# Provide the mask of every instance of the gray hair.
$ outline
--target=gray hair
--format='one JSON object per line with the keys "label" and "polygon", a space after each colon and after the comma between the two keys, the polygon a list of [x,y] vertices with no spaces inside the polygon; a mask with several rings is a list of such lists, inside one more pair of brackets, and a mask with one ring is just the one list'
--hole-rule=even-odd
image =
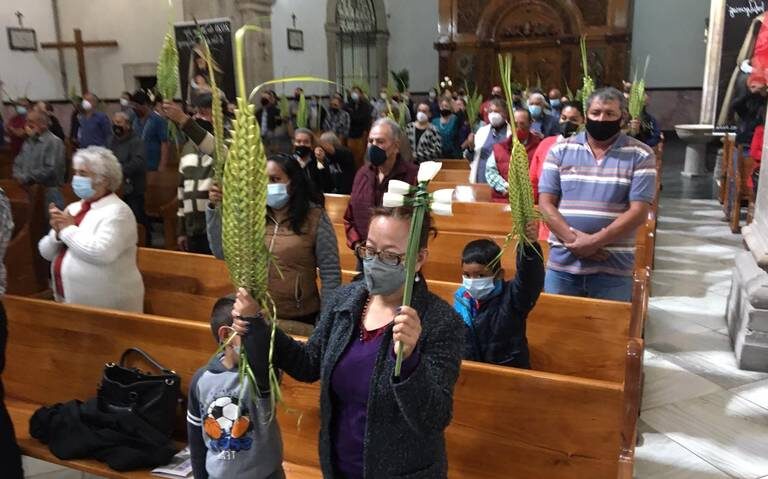
{"label": "gray hair", "polygon": [[377,120],[373,124],[372,128],[386,125],[390,130],[390,138],[397,143],[400,139],[402,134],[401,129],[398,123],[390,118],[385,117]]}
{"label": "gray hair", "polygon": [[305,134],[309,136],[312,144],[314,145],[315,143],[315,136],[312,130],[305,128],[298,128],[294,130],[294,140],[298,134]]}
{"label": "gray hair", "polygon": [[530,94],[528,98],[529,104],[532,99],[538,99],[545,104],[547,104],[547,100],[546,99],[542,93],[535,92],[535,93]]}
{"label": "gray hair", "polygon": [[130,118],[129,117],[125,112],[121,111],[118,111],[113,114],[113,119],[117,118],[121,118],[126,121],[129,122],[130,122]]}
{"label": "gray hair", "polygon": [[338,147],[341,143],[338,137],[334,132],[328,131],[323,133],[322,133],[320,137],[320,141],[327,142],[332,144]]}
{"label": "gray hair", "polygon": [[[594,91],[594,92],[590,94],[587,100],[587,111],[596,99],[601,102],[618,102],[622,113],[626,112],[628,109],[628,103],[627,99],[621,91],[613,87],[604,87]],[[586,116],[588,112],[584,112]]]}
{"label": "gray hair", "polygon": [[84,149],[78,150],[73,157],[73,165],[77,166],[81,165],[93,174],[97,183],[103,182],[110,192],[114,192],[118,190],[122,184],[123,178],[123,174],[121,166],[114,154],[107,148],[95,146],[91,146]]}

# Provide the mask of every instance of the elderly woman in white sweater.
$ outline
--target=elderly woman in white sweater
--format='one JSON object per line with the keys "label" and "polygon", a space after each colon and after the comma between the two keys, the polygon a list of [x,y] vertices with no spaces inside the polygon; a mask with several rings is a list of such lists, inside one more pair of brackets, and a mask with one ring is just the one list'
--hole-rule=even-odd
{"label": "elderly woman in white sweater", "polygon": [[122,183],[122,173],[120,164],[111,151],[100,147],[90,147],[76,152],[73,159],[74,175],[72,181],[73,190],[81,200],[66,207],[64,211],[60,210],[53,204],[49,205],[51,231],[39,241],[38,247],[42,256],[51,263],[52,285],[56,301],[135,312],[143,312],[144,285],[136,263],[137,224],[132,211],[115,193]]}

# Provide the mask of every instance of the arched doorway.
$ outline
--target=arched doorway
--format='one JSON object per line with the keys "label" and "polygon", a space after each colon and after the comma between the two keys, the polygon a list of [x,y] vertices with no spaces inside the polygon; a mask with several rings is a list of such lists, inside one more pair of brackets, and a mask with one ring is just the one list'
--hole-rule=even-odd
{"label": "arched doorway", "polygon": [[340,85],[336,88],[348,90],[355,83],[366,85],[370,94],[387,83],[388,68],[387,61],[388,33],[386,25],[386,11],[382,0],[328,0],[326,31],[328,42],[328,77]]}

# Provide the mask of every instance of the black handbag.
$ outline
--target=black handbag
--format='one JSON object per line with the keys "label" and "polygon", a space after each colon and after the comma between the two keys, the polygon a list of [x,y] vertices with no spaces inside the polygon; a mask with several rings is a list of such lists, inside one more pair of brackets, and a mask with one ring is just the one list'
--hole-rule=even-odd
{"label": "black handbag", "polygon": [[[97,395],[99,410],[110,413],[131,412],[140,417],[150,425],[168,437],[172,435],[178,411],[182,400],[180,378],[177,373],[164,367],[145,352],[137,348],[128,348],[121,356],[119,363],[106,363]],[[154,374],[126,366],[126,359],[130,353],[136,353],[158,370],[159,374]]]}

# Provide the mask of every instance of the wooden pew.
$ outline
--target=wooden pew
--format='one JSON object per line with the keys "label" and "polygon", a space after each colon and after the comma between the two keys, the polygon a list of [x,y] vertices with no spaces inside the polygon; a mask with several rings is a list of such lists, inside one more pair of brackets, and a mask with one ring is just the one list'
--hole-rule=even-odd
{"label": "wooden pew", "polygon": [[464,159],[438,159],[437,161],[442,162],[442,169],[447,170],[465,170],[468,172],[470,168],[470,165],[468,161]]}
{"label": "wooden pew", "polygon": [[491,202],[491,189],[489,185],[485,184],[468,184],[466,179],[460,183],[453,182],[433,181],[428,184],[428,191],[433,192],[442,189],[454,188],[454,201],[471,203],[478,202]]}
{"label": "wooden pew", "polygon": [[441,169],[438,173],[434,180],[434,181],[455,183],[456,184],[463,184],[469,182],[469,170],[457,169]]}
{"label": "wooden pew", "polygon": [[160,220],[163,224],[164,248],[173,250],[177,249],[176,225],[177,201],[177,190],[179,182],[179,173],[175,170],[169,170],[167,171],[153,171],[147,172],[147,183],[145,199],[145,210],[147,215],[151,218]]}
{"label": "wooden pew", "polygon": [[43,189],[38,186],[33,186],[27,191],[20,186],[13,180],[0,180],[0,185],[6,193],[10,201],[15,225],[15,229],[4,260],[7,271],[7,293],[12,294],[20,294],[29,295],[41,292],[48,287],[48,272],[49,264],[42,259],[38,253],[37,244],[39,240],[47,230],[47,221],[43,212],[43,206],[45,202]]}
{"label": "wooden pew", "polygon": [[[623,357],[630,330],[637,329],[632,324],[632,304],[543,294],[529,316],[527,333],[533,368],[537,370],[596,379],[620,381],[624,373],[619,358]],[[224,294],[206,295],[206,291],[218,290],[219,278],[228,278],[224,262],[208,256],[149,249],[139,249],[139,266],[145,279],[145,311],[152,314],[208,322],[212,307],[219,296],[233,291],[232,285]],[[451,304],[459,284],[454,282],[428,281],[430,290]],[[182,276],[178,270],[167,274],[183,261],[186,274],[196,276]],[[206,288],[202,283],[209,278],[216,278],[216,288]],[[345,283],[351,281],[355,272],[345,271],[343,277]]]}
{"label": "wooden pew", "polygon": [[[457,203],[453,203],[453,215],[449,217],[436,215],[432,216],[434,226],[438,231],[438,236],[446,232],[455,232],[476,234],[478,238],[493,236],[506,236],[511,229],[511,218],[508,204],[502,203],[479,202],[475,203]],[[655,244],[656,216],[653,210],[644,226],[639,228],[636,239],[637,248],[636,263],[638,268],[652,267]],[[348,204],[349,195],[337,195],[325,194],[326,210],[333,225],[343,226],[343,216]],[[338,238],[343,246],[344,236],[344,230],[341,226],[337,231]],[[351,253],[345,247],[339,251],[342,256]],[[348,267],[354,264],[349,258],[344,264]]]}
{"label": "wooden pew", "polygon": [[[446,433],[451,478],[506,478],[511,470],[520,478],[631,478],[642,362],[642,340],[631,339],[626,342],[623,382],[602,381],[464,362],[454,395],[453,420]],[[93,397],[104,363],[116,360],[126,347],[141,347],[181,375],[183,389],[187,388],[194,370],[207,362],[215,346],[207,325],[203,323],[70,305],[8,295],[4,300],[9,319],[9,332],[13,340],[9,342],[5,375],[7,401],[20,445],[24,454],[112,478],[149,478],[145,470],[122,475],[92,460],[62,461],[52,456],[46,447],[29,436],[28,421],[33,411],[42,404]],[[284,445],[287,474],[289,478],[318,477],[317,436],[319,425],[318,384],[301,384],[286,376],[282,386],[286,405],[302,414],[302,419],[281,409],[278,413]]]}

